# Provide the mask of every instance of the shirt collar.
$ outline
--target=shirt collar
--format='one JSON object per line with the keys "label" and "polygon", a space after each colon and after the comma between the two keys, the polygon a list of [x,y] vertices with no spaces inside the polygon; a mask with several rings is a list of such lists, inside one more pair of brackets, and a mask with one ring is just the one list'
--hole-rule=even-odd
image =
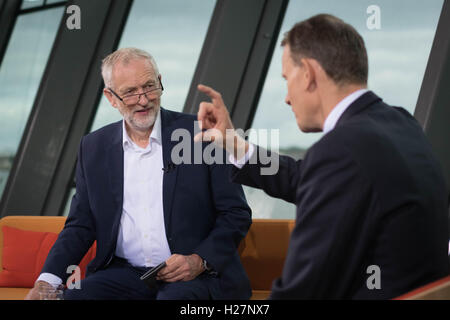
{"label": "shirt collar", "polygon": [[335,106],[327,117],[324,123],[323,132],[325,134],[333,130],[335,126],[339,119],[342,115],[353,102],[357,100],[360,96],[369,91],[368,89],[360,89],[347,96],[343,99]]}
{"label": "shirt collar", "polygon": [[[152,141],[154,141],[161,145],[161,110],[159,110],[156,117],[155,123],[154,123],[152,131],[150,135],[150,142],[147,148],[151,149],[151,145]],[[123,139],[123,146],[124,150],[127,150],[127,148],[135,148],[135,147],[139,148],[131,139],[128,134],[126,128],[125,124],[125,120],[122,121]]]}

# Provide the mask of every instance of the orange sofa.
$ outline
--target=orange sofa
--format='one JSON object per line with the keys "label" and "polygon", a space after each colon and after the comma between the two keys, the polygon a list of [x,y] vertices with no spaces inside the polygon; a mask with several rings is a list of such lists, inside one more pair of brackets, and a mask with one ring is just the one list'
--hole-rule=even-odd
{"label": "orange sofa", "polygon": [[253,219],[253,222],[247,235],[241,243],[239,247],[239,252],[241,260],[250,280],[252,291],[252,300],[261,300],[266,299],[269,295],[273,280],[281,275],[288,247],[290,236],[295,224],[295,220],[281,219]]}
{"label": "orange sofa", "polygon": [[[24,230],[44,232],[48,232],[59,233],[62,229],[65,221],[65,217],[54,217],[32,216],[9,216],[1,219],[0,220],[0,272],[3,273],[4,239],[5,241],[3,231],[5,226]],[[0,299],[5,300],[16,300],[23,299],[31,288],[18,287],[0,287]],[[17,255],[21,254],[17,251]]]}
{"label": "orange sofa", "polygon": [[[253,291],[252,299],[266,299],[270,293],[271,284],[276,277],[280,276],[287,250],[290,234],[294,226],[294,220],[276,220],[254,219],[251,227],[245,239],[240,243],[239,250],[242,262],[248,274]],[[18,283],[22,283],[20,287],[14,284],[15,280],[10,277],[5,276],[8,270],[3,270],[3,256],[7,254],[9,260],[14,260],[16,267],[20,269],[21,253],[11,250],[11,245],[4,250],[4,237],[3,230],[9,231],[18,229],[30,231],[58,233],[62,230],[66,217],[28,216],[9,216],[0,219],[0,283],[3,274],[3,280],[7,280],[8,286],[0,287],[0,300],[19,300],[24,298],[32,285],[24,287],[22,279],[17,279]],[[34,258],[36,264],[33,276],[36,277],[39,271],[39,267],[44,263],[45,257]],[[92,256],[87,255],[83,260],[85,265],[95,255],[95,247]],[[27,254],[33,256],[33,248],[26,248]],[[42,252],[42,244],[36,251]],[[48,251],[51,245],[47,247],[44,252]],[[31,276],[28,272],[27,277]]]}

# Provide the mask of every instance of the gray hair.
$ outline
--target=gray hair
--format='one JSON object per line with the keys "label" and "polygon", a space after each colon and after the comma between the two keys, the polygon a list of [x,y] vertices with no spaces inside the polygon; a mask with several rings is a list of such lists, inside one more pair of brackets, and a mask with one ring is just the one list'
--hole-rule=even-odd
{"label": "gray hair", "polygon": [[121,48],[105,57],[102,61],[101,71],[104,82],[106,87],[112,87],[112,71],[114,66],[119,62],[126,64],[130,61],[136,59],[145,59],[150,62],[156,75],[159,76],[159,71],[156,62],[152,56],[152,55],[145,51],[137,48]]}

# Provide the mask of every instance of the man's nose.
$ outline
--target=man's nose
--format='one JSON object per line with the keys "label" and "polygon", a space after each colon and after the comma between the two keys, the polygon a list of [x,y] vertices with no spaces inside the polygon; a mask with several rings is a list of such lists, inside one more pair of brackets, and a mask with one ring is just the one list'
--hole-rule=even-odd
{"label": "man's nose", "polygon": [[[141,94],[140,93],[139,99],[137,104],[141,105],[145,105],[144,106],[148,104],[150,100],[145,93]],[[141,104],[141,100],[142,96],[144,98],[146,102],[143,104]]]}
{"label": "man's nose", "polygon": [[290,100],[288,96],[286,96],[285,99],[285,103],[290,106],[291,104]]}

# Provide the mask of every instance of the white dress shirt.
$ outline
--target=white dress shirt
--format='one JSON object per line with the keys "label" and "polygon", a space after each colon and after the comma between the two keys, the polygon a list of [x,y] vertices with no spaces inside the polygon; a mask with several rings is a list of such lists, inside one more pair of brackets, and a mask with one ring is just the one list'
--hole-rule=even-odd
{"label": "white dress shirt", "polygon": [[361,96],[365,93],[369,91],[368,89],[360,89],[347,96],[338,103],[332,110],[327,117],[324,123],[323,129],[323,133],[326,134],[332,130],[333,130],[341,116],[346,111],[349,106]]}
{"label": "white dress shirt", "polygon": [[[326,134],[332,130],[333,130],[342,115],[352,103],[365,93],[369,91],[368,89],[360,89],[347,96],[338,103],[332,110],[327,117],[324,123],[323,129],[323,133]],[[244,165],[251,157],[255,149],[253,144],[249,143],[249,148],[247,152],[244,157],[238,160],[234,158],[232,154],[229,155],[229,161],[237,168],[241,169]]]}
{"label": "white dress shirt", "polygon": [[[126,131],[125,122],[123,121],[124,178],[123,209],[118,234],[115,255],[125,259],[134,266],[144,266],[148,267],[155,266],[170,257],[171,253],[166,236],[164,220],[162,187],[163,179],[163,164],[161,130],[161,116],[159,111],[149,139],[149,145],[145,148],[141,148],[133,142]],[[56,286],[62,284],[62,279],[50,273],[43,273],[37,278]]]}
{"label": "white dress shirt", "polygon": [[163,183],[163,164],[160,111],[159,111],[150,138],[149,144],[145,149],[138,147],[129,137],[123,124],[124,173],[124,186],[123,209],[119,229],[115,255],[125,259],[134,266],[155,266],[169,258],[171,254],[165,232],[162,189]]}

